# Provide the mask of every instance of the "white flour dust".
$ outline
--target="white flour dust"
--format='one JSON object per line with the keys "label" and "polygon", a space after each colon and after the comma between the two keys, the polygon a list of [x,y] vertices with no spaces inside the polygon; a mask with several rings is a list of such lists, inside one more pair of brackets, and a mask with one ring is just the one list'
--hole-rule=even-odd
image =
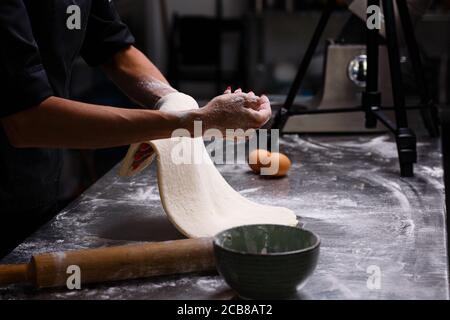
{"label": "white flour dust", "polygon": [[401,187],[399,184],[384,178],[379,175],[371,173],[367,171],[358,170],[350,175],[360,178],[362,178],[367,181],[376,184],[374,185],[379,185],[388,190],[398,202],[402,211],[407,212],[411,212],[411,205],[409,200],[403,192]]}
{"label": "white flour dust", "polygon": [[364,152],[368,152],[380,155],[387,158],[394,158],[398,157],[398,153],[397,148],[395,143],[389,140],[389,135],[384,135],[374,138],[367,142],[356,140],[356,141],[336,143],[336,145],[344,147],[359,149],[363,150]]}
{"label": "white flour dust", "polygon": [[280,145],[295,148],[300,147],[303,152],[305,152],[309,150],[309,149],[316,150],[324,150],[328,149],[324,146],[320,146],[322,145],[315,144],[307,140],[301,138],[297,135],[289,135],[291,136],[286,136],[281,139],[280,140]]}
{"label": "white flour dust", "polygon": [[144,188],[140,188],[134,193],[127,195],[127,198],[134,201],[139,202],[155,201],[159,201],[160,199],[156,186],[148,186]]}
{"label": "white flour dust", "polygon": [[342,207],[351,207],[355,208],[359,206],[358,205],[357,202],[350,199],[340,199],[336,201],[336,205]]}
{"label": "white flour dust", "polygon": [[197,280],[196,285],[202,290],[208,292],[214,293],[218,291],[223,285],[223,280],[219,277],[202,277]]}
{"label": "white flour dust", "polygon": [[146,79],[139,82],[138,86],[152,92],[161,92],[159,91],[168,92],[174,92],[175,90],[169,85],[158,80],[154,78],[150,77],[150,79]]}
{"label": "white flour dust", "polygon": [[436,190],[440,190],[440,191],[444,190],[443,172],[443,168],[439,167],[418,166],[417,171],[417,175],[421,176],[424,179],[433,186]]}
{"label": "white flour dust", "polygon": [[421,169],[422,169],[424,174],[428,175],[434,178],[442,178],[443,176],[443,168],[439,167],[430,167],[422,166]]}
{"label": "white flour dust", "polygon": [[245,189],[238,192],[241,194],[245,194],[254,193],[262,189],[262,187],[258,187],[257,188],[253,188]]}

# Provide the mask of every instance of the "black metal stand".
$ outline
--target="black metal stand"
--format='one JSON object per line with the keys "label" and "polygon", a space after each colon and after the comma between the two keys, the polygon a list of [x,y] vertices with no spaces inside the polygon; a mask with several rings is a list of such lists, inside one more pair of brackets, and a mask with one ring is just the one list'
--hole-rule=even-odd
{"label": "black metal stand", "polygon": [[[438,112],[437,107],[432,100],[428,89],[422,64],[420,54],[406,0],[396,0],[398,11],[404,32],[408,50],[413,67],[421,98],[420,107],[406,107],[405,102],[405,96],[400,63],[400,56],[398,46],[397,31],[393,0],[382,0],[384,12],[386,34],[394,104],[393,108],[381,106],[381,94],[378,88],[379,56],[379,29],[367,29],[367,62],[368,66],[367,73],[366,90],[362,96],[362,106],[354,108],[328,109],[322,110],[303,110],[297,111],[291,110],[296,96],[300,88],[317,47],[329,19],[335,8],[335,0],[329,0],[326,5],[298,71],[284,104],[277,113],[271,129],[282,129],[285,125],[290,116],[306,114],[356,112],[365,112],[367,129],[376,127],[378,121],[384,124],[395,136],[398,149],[401,176],[410,177],[414,175],[413,166],[417,159],[416,146],[416,137],[413,131],[408,127],[407,109],[417,108],[421,110],[422,118],[430,135],[435,136],[439,135],[438,124]],[[382,111],[388,109],[394,110],[395,116],[395,124]],[[373,5],[380,6],[380,0],[368,0],[368,7]]]}

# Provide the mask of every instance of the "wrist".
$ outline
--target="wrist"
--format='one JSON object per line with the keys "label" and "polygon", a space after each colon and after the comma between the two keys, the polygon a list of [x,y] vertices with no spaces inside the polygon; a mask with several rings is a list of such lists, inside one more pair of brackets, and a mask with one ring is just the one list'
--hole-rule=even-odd
{"label": "wrist", "polygon": [[[190,133],[191,137],[196,137],[203,134],[203,131],[207,129],[204,126],[204,120],[203,122],[204,117],[203,112],[199,109],[194,109],[192,110],[182,111],[178,113],[179,119],[179,128],[187,130]],[[196,124],[195,126],[196,121],[201,123],[201,129],[199,133],[198,130],[199,129],[195,130]]]}
{"label": "wrist", "polygon": [[165,96],[159,100],[157,104],[157,108],[171,118],[170,124],[172,131],[179,129],[184,129],[188,131],[191,136],[194,136],[195,131],[194,121],[202,121],[204,117],[203,112],[198,108],[198,104],[195,99],[185,94],[178,92],[174,92]]}

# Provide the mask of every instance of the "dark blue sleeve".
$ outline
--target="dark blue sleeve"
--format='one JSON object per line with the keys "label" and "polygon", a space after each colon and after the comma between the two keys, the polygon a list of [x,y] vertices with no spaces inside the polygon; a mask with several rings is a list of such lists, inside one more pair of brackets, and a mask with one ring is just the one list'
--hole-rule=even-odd
{"label": "dark blue sleeve", "polygon": [[89,65],[93,66],[97,66],[106,62],[119,51],[134,44],[134,38],[126,25],[121,21],[114,4],[114,1],[106,0],[92,0],[92,5],[89,17],[86,34],[81,53],[82,56]]}
{"label": "dark blue sleeve", "polygon": [[0,50],[0,118],[13,114],[31,107],[39,105],[45,99],[53,95],[53,91],[50,85],[44,68],[41,61],[38,47],[33,36],[30,22],[26,8],[22,0],[0,0],[0,37],[1,41]]}

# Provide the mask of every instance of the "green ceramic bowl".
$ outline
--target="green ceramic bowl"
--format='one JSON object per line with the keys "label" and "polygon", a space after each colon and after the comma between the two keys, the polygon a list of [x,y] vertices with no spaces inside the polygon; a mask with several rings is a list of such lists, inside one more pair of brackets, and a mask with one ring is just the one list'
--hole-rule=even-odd
{"label": "green ceramic bowl", "polygon": [[309,276],[314,272],[319,256],[320,238],[313,233],[300,228],[277,225],[249,225],[232,228],[219,233],[214,239],[214,247],[217,269],[231,288],[235,290],[241,298],[252,299],[278,299],[287,298],[295,294],[306,282]]}

